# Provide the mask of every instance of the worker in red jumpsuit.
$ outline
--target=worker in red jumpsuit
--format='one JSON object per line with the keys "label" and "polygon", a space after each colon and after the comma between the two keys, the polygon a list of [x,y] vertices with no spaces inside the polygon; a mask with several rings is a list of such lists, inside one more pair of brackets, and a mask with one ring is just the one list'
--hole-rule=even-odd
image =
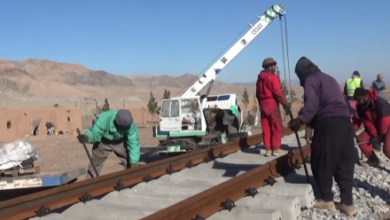
{"label": "worker in red jumpsuit", "polygon": [[258,100],[260,109],[261,117],[261,123],[263,134],[263,138],[264,146],[266,150],[265,156],[277,156],[282,154],[282,151],[280,150],[283,127],[282,122],[281,113],[279,108],[279,104],[282,104],[286,111],[290,109],[286,99],[283,94],[280,83],[279,77],[275,74],[277,66],[277,62],[272,58],[266,58],[262,64],[263,70],[259,73],[256,88],[256,96]]}
{"label": "worker in red jumpsuit", "polygon": [[364,126],[365,130],[358,135],[357,138],[358,145],[363,153],[368,159],[366,162],[361,164],[365,166],[374,166],[379,165],[380,161],[373,150],[379,151],[381,149],[381,145],[383,142],[383,152],[386,157],[390,159],[390,105],[388,101],[378,96],[378,92],[361,88],[357,88],[354,94],[354,98],[357,102],[356,106],[358,118],[354,118],[354,129],[358,130],[362,122]]}

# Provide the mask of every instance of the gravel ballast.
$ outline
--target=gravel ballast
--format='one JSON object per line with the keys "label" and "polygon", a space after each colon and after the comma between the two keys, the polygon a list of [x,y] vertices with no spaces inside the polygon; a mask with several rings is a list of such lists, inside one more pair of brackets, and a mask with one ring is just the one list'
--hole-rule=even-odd
{"label": "gravel ballast", "polygon": [[[390,186],[390,162],[383,154],[377,154],[381,161],[380,165],[376,167],[364,167],[357,165],[355,166],[354,185],[353,193],[354,203],[357,213],[355,217],[349,217],[337,210],[331,211],[322,210],[314,208],[302,211],[302,219],[308,220],[343,219],[347,220],[351,219],[364,220],[373,220],[390,219],[390,211],[389,207],[390,201],[390,192],[389,194]],[[337,185],[334,181],[333,186],[333,190],[335,194],[335,201],[340,202],[340,193]]]}

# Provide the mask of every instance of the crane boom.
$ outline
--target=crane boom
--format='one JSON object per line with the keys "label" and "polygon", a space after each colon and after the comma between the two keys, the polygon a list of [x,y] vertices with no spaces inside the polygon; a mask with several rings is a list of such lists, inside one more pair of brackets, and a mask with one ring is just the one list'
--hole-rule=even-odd
{"label": "crane boom", "polygon": [[284,8],[280,5],[274,4],[262,15],[258,17],[258,21],[253,25],[249,24],[250,28],[228,51],[224,54],[195,82],[181,97],[191,97],[195,96],[209,83],[215,80],[218,74],[251,42],[277,17],[284,14]]}

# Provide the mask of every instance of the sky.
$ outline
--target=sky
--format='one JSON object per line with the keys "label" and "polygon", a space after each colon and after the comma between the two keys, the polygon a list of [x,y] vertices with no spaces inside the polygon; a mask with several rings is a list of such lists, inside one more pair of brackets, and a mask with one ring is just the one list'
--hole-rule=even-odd
{"label": "sky", "polygon": [[[390,60],[390,18],[387,14],[390,7],[390,0],[364,1],[338,1],[334,0],[320,1],[301,0],[297,1],[285,0],[274,1],[264,0],[97,0],[64,0],[60,1],[46,0],[0,0],[0,58],[14,60],[34,58],[81,64],[93,70],[102,70],[121,75],[160,75],[165,74],[176,76],[186,73],[201,74],[236,37],[246,26],[249,31],[248,23],[253,21],[274,3],[284,5],[287,20],[290,72],[292,79],[296,79],[294,69],[297,60],[302,56],[306,56],[319,66],[321,70],[333,76],[340,81],[344,81],[357,69],[364,79],[374,79],[379,72],[386,78],[390,78],[389,64]],[[228,82],[249,82],[257,80],[263,58],[272,57],[278,62],[279,67],[283,70],[283,61],[280,26],[278,18],[271,24],[221,72],[217,79]]]}

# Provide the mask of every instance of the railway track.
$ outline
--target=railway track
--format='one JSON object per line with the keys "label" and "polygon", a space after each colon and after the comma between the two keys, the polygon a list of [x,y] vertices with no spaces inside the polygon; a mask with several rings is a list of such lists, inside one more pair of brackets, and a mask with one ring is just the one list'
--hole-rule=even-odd
{"label": "railway track", "polygon": [[[297,151],[292,152],[275,160],[274,156],[269,159],[259,155],[259,149],[252,146],[262,142],[261,135],[256,135],[239,141],[217,146],[162,160],[129,170],[125,170],[65,186],[56,188],[6,201],[0,203],[0,215],[6,219],[26,219],[37,215],[42,217],[38,219],[50,219],[63,219],[139,219],[145,217],[145,219],[186,219],[187,217],[181,215],[177,218],[171,216],[176,205],[167,210],[162,209],[179,201],[184,200],[182,204],[189,203],[185,199],[196,194],[227,180],[236,180],[241,177],[255,175],[256,178],[242,179],[241,188],[246,180],[253,184],[248,189],[254,189],[261,186],[277,177],[283,172],[287,172],[286,168],[300,162],[300,157]],[[207,209],[198,201],[194,207],[201,207],[205,212],[194,209],[190,212],[199,213],[188,219],[198,216],[207,217],[219,209],[215,205],[211,206],[210,199],[206,199],[207,203]],[[294,137],[289,129],[285,129],[284,134],[288,140],[286,144],[297,143]],[[236,201],[243,192],[239,192],[232,196],[229,200]],[[236,178],[230,174],[246,173]],[[310,152],[306,146],[305,153],[308,157]],[[159,216],[151,215],[159,210]],[[162,218],[161,213],[165,213],[166,217]],[[72,204],[71,208],[64,208]],[[180,214],[180,210],[173,215]],[[256,154],[250,153],[257,150]],[[128,186],[134,186],[130,190]],[[108,193],[103,197],[97,197]],[[158,179],[161,175],[166,175]]]}
{"label": "railway track", "polygon": [[[180,194],[188,198],[184,200],[177,199],[177,203],[147,216],[141,220],[182,219],[205,220],[203,219],[218,220],[256,219],[279,220],[283,219],[294,220],[301,219],[301,208],[311,208],[314,204],[315,199],[313,190],[311,185],[305,181],[304,172],[298,173],[294,172],[294,168],[300,169],[301,163],[307,162],[310,155],[310,145],[304,146],[303,151],[306,159],[302,162],[300,153],[296,145],[295,134],[284,137],[282,142],[291,152],[276,159],[263,157],[258,154],[258,148],[254,146],[246,150],[232,154],[225,158],[219,158],[212,164],[202,164],[198,170],[186,170],[175,175],[162,177],[160,182],[156,182],[158,186],[158,195],[167,198],[172,198],[172,195]],[[147,188],[137,187],[127,192],[129,197],[149,195],[152,199],[153,193],[149,192]],[[201,192],[191,197],[189,192],[173,192],[179,183],[179,188],[197,188]],[[115,195],[103,198],[108,200]],[[164,199],[166,203],[170,200]]]}

